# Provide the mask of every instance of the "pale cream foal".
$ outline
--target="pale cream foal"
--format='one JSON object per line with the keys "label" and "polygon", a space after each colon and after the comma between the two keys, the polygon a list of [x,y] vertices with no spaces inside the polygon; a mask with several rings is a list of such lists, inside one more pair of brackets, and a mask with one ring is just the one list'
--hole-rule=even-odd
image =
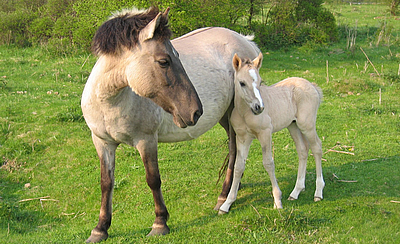
{"label": "pale cream foal", "polygon": [[272,140],[272,134],[287,127],[295,143],[299,158],[298,176],[294,190],[290,194],[289,200],[295,200],[305,188],[306,167],[309,149],[311,148],[316,164],[316,190],[314,196],[314,201],[320,201],[323,197],[323,189],[325,185],[323,178],[321,162],[322,153],[321,142],[316,131],[316,123],[317,111],[322,99],[322,92],[320,88],[304,79],[295,77],[286,79],[271,86],[261,85],[261,79],[258,72],[262,62],[262,53],[253,60],[239,58],[236,54],[233,58],[233,66],[235,70],[235,87],[234,108],[231,118],[232,125],[236,133],[237,149],[237,155],[234,170],[233,183],[227,199],[220,208],[219,214],[227,213],[232,203],[236,200],[239,184],[245,168],[245,162],[253,139],[257,138],[261,144],[263,156],[263,165],[269,175],[271,181],[274,200],[274,208],[282,208],[281,193],[275,175],[275,168],[271,150]]}

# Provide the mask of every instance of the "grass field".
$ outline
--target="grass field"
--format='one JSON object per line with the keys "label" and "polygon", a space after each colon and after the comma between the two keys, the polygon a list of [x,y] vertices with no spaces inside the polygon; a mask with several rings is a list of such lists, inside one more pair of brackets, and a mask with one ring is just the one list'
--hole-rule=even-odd
{"label": "grass field", "polygon": [[[325,181],[324,200],[314,204],[315,175],[314,160],[310,157],[307,173],[306,189],[297,201],[286,201],[295,183],[297,170],[297,159],[294,144],[286,130],[274,134],[274,151],[277,177],[283,194],[283,210],[274,210],[270,183],[261,161],[261,150],[257,141],[253,142],[238,198],[227,215],[221,216],[212,210],[220,191],[221,182],[217,183],[218,171],[227,153],[226,137],[222,128],[217,126],[199,138],[189,142],[158,145],[164,197],[171,216],[168,223],[172,231],[168,236],[146,238],[154,219],[154,207],[150,190],[145,182],[144,168],[136,150],[123,145],[117,149],[116,180],[113,220],[106,243],[302,243],[400,243],[400,47],[399,43],[400,21],[387,15],[382,5],[342,5],[331,7],[342,30],[342,41],[328,48],[309,45],[305,47],[272,52],[265,50],[261,76],[268,85],[290,76],[300,76],[318,84],[324,92],[324,101],[320,107],[317,122],[317,131],[323,143],[323,168]],[[35,48],[22,49],[9,46],[0,46],[0,159],[2,163],[0,171],[0,243],[83,243],[97,223],[100,204],[100,171],[97,156],[80,109],[80,98],[85,82],[96,58],[85,52],[63,56],[52,56],[48,51]],[[355,45],[351,48],[347,45],[348,30],[357,31]]]}

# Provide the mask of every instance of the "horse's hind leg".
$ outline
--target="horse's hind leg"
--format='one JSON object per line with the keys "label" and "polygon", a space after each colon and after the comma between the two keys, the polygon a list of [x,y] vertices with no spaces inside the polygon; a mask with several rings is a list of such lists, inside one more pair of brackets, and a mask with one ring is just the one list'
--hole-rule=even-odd
{"label": "horse's hind leg", "polygon": [[230,117],[232,110],[232,106],[231,106],[220,121],[221,126],[224,128],[228,136],[229,147],[228,164],[226,171],[226,175],[223,184],[221,193],[218,198],[218,199],[217,203],[213,210],[219,210],[221,205],[225,202],[230,191],[233,179],[233,173],[236,157],[237,148],[236,147],[236,134],[230,122]]}
{"label": "horse's hind leg", "polygon": [[101,190],[102,194],[101,199],[101,205],[99,219],[97,226],[92,230],[91,235],[86,241],[88,243],[99,242],[108,238],[108,230],[111,224],[112,214],[112,196],[114,184],[115,155],[115,151],[118,145],[119,144],[110,143],[103,140],[92,134],[93,142],[98,154],[100,160],[101,174]]}
{"label": "horse's hind leg", "polygon": [[148,138],[148,140],[142,140],[138,143],[136,147],[140,154],[145,167],[146,173],[146,177],[147,183],[150,188],[152,192],[155,205],[155,213],[156,217],[152,227],[152,229],[148,236],[159,235],[163,235],[168,234],[170,230],[166,223],[169,217],[169,213],[168,212],[162,195],[161,188],[161,182],[159,170],[158,166],[157,151],[157,140],[154,138]]}
{"label": "horse's hind leg", "polygon": [[298,154],[299,162],[298,172],[297,177],[296,184],[288,199],[289,200],[294,200],[298,199],[300,192],[305,190],[305,186],[306,170],[308,154],[309,149],[308,144],[306,140],[294,121],[288,128],[289,131],[295,143],[296,149]]}

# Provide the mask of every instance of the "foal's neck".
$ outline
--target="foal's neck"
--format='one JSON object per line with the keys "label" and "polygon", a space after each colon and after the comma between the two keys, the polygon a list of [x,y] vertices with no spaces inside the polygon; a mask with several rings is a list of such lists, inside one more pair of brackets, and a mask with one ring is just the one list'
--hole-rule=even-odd
{"label": "foal's neck", "polygon": [[239,95],[238,90],[238,84],[235,84],[235,88],[234,103],[234,107],[238,113],[242,115],[245,114],[246,111],[251,110],[250,108],[244,99]]}

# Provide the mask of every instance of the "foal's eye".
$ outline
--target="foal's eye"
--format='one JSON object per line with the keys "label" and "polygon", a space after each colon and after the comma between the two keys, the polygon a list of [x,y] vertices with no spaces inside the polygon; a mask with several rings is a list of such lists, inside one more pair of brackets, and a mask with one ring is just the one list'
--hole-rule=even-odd
{"label": "foal's eye", "polygon": [[165,59],[162,59],[157,61],[159,65],[163,68],[167,68],[171,65],[170,64],[169,60]]}
{"label": "foal's eye", "polygon": [[241,87],[245,87],[247,85],[243,82],[239,82],[239,83]]}

